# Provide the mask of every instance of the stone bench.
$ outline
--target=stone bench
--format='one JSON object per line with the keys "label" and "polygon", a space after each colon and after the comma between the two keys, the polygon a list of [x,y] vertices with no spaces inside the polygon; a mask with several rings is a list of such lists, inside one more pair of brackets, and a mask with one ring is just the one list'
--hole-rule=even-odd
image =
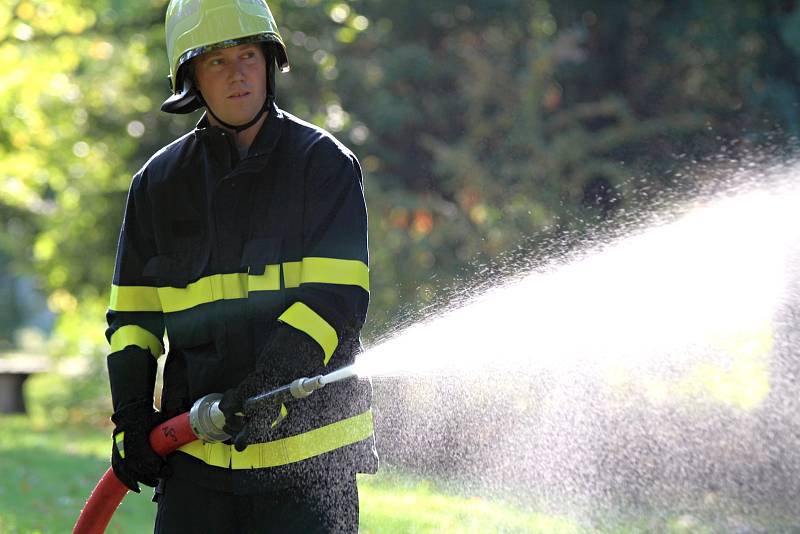
{"label": "stone bench", "polygon": [[23,391],[23,384],[30,375],[45,371],[49,368],[48,361],[44,356],[21,354],[5,354],[0,356],[0,413],[27,413]]}

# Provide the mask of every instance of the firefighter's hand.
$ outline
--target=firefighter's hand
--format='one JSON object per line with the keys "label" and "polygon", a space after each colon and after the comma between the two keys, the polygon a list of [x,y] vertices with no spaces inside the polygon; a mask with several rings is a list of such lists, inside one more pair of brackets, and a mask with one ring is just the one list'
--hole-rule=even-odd
{"label": "firefighter's hand", "polygon": [[276,379],[302,376],[301,370],[305,370],[305,374],[313,376],[316,370],[315,365],[323,366],[324,355],[313,350],[321,351],[316,343],[306,334],[284,323],[279,323],[271,335],[269,341],[257,356],[254,370],[236,387],[225,392],[218,406],[225,416],[226,422],[223,430],[232,437],[230,441],[240,453],[248,445],[269,440],[277,426],[287,415],[286,407],[281,404],[264,406],[260,405],[258,410],[251,413],[245,413],[243,407],[246,400],[269,390],[269,384],[275,385]]}
{"label": "firefighter's hand", "polygon": [[113,433],[112,456],[112,468],[117,478],[127,487],[136,493],[140,492],[139,482],[154,488],[158,483],[158,478],[168,478],[171,474],[171,470],[164,460],[152,450],[149,441],[150,430],[163,420],[160,414],[153,409],[152,402],[143,401],[125,406],[112,415],[112,420],[116,426]]}
{"label": "firefighter's hand", "polygon": [[225,416],[226,422],[222,430],[231,436],[231,442],[237,451],[241,452],[250,444],[267,441],[275,428],[283,419],[286,415],[286,408],[282,405],[261,406],[257,411],[245,412],[243,405],[246,399],[252,396],[246,386],[227,390],[219,404],[219,408]]}

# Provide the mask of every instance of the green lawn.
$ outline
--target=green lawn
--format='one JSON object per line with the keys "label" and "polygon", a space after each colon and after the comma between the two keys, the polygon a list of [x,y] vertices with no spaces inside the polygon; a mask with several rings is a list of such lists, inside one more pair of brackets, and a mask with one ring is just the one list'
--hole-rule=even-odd
{"label": "green lawn", "polygon": [[[573,534],[586,533],[643,534],[652,532],[678,534],[711,534],[730,532],[726,527],[679,513],[640,518],[610,519],[603,521],[603,527],[590,527],[573,519],[537,513],[494,500],[473,496],[460,495],[439,487],[436,482],[384,468],[378,475],[361,477],[359,483],[361,502],[361,532],[367,534],[488,533]],[[108,431],[93,427],[71,428],[63,426],[48,427],[38,417],[0,416],[0,534],[64,533],[69,532],[86,498],[108,465]],[[115,514],[107,532],[138,534],[151,531],[156,506],[149,501],[153,491],[143,487],[143,494],[129,494]],[[763,522],[760,530],[745,530],[741,532],[798,533],[792,526],[779,526],[763,529]]]}
{"label": "green lawn", "polygon": [[[0,533],[57,533],[69,532],[89,493],[109,464],[107,458],[108,442],[103,431],[95,429],[70,430],[64,427],[51,429],[22,416],[0,416]],[[107,532],[138,532],[134,526],[152,520],[153,514],[146,498],[136,495],[124,501]]]}
{"label": "green lawn", "polygon": [[[48,427],[42,419],[23,416],[0,416],[0,533],[60,533],[69,532],[86,498],[108,465],[108,434],[105,430],[91,427],[73,428],[62,426]],[[519,510],[509,505],[480,498],[455,495],[436,490],[430,482],[389,471],[384,471],[378,475],[360,477],[362,533],[534,533],[551,534],[580,532],[577,525],[566,519],[561,519]],[[138,533],[148,531],[153,522],[155,506],[150,502],[151,491],[145,487],[142,494],[129,494],[115,514],[107,533]]]}
{"label": "green lawn", "polygon": [[[365,534],[494,533],[565,534],[591,533],[626,534],[664,533],[673,534],[720,534],[734,531],[799,534],[800,526],[795,519],[740,517],[732,518],[712,509],[699,514],[678,510],[663,510],[603,517],[601,522],[595,516],[591,523],[564,516],[550,515],[515,506],[505,501],[483,497],[434,480],[383,468],[377,475],[360,477],[359,482],[361,505],[361,531]],[[65,533],[70,531],[79,512],[98,479],[109,466],[110,428],[91,424],[54,424],[47,421],[63,420],[47,412],[41,399],[45,392],[59,389],[50,377],[30,380],[35,387],[28,390],[31,416],[0,415],[0,534]],[[138,534],[152,530],[156,506],[151,502],[152,490],[145,487],[142,494],[129,494],[116,512],[107,532]]]}
{"label": "green lawn", "polygon": [[[70,531],[79,512],[92,489],[109,465],[110,427],[102,428],[94,424],[67,425],[53,422],[65,420],[65,413],[47,413],[51,406],[62,406],[58,399],[65,394],[64,377],[45,373],[31,378],[26,385],[26,395],[31,416],[0,416],[0,533],[62,533]],[[518,533],[567,534],[581,531],[572,521],[521,510],[507,504],[477,497],[460,495],[439,489],[432,481],[383,468],[378,475],[360,477],[361,531],[368,534],[389,533]],[[155,506],[150,500],[153,491],[143,486],[143,494],[128,493],[106,531],[110,533],[139,533],[149,531],[154,520]]]}

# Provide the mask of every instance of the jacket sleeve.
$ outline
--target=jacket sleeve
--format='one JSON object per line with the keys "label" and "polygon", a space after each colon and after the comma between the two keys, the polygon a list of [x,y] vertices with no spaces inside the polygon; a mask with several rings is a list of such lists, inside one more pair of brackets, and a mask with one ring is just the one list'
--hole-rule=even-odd
{"label": "jacket sleeve", "polygon": [[156,372],[156,360],[163,352],[164,320],[156,287],[148,284],[142,275],[145,264],[155,253],[154,236],[152,230],[150,211],[143,182],[144,170],[134,177],[128,196],[125,214],[119,239],[107,318],[106,336],[111,346],[107,361],[114,412],[131,403],[146,400],[152,401]]}
{"label": "jacket sleeve", "polygon": [[359,344],[359,334],[366,317],[369,298],[369,280],[366,206],[364,199],[361,169],[355,156],[335,141],[325,138],[315,146],[307,163],[303,212],[303,254],[299,265],[283,265],[286,287],[297,286],[285,310],[279,317],[279,325],[274,342],[267,347],[288,352],[287,357],[272,360],[290,362],[291,369],[286,369],[286,379],[323,373],[329,364],[335,368],[351,363]]}

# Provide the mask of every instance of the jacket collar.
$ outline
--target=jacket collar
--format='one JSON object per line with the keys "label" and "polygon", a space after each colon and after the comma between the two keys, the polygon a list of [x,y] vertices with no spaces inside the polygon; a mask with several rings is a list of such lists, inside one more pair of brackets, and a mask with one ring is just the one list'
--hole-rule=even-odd
{"label": "jacket collar", "polygon": [[[281,135],[283,129],[284,115],[283,111],[278,108],[274,101],[271,100],[268,109],[267,116],[249,149],[246,158],[268,155],[273,151]],[[212,131],[221,129],[210,124],[208,117],[208,113],[204,112],[200,119],[197,123],[195,129],[195,136],[199,135],[203,136]]]}

